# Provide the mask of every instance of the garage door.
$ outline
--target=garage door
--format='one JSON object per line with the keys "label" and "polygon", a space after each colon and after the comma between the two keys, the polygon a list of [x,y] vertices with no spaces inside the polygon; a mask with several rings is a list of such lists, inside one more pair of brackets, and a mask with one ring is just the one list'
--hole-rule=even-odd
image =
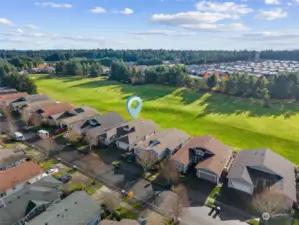
{"label": "garage door", "polygon": [[252,193],[251,188],[250,186],[245,185],[238,182],[231,181],[230,184],[231,187],[238,190],[251,194]]}
{"label": "garage door", "polygon": [[117,147],[124,150],[127,150],[128,146],[128,144],[121,142],[117,142]]}
{"label": "garage door", "polygon": [[213,174],[208,173],[203,171],[198,170],[197,174],[199,178],[200,177],[201,178],[209,181],[215,183],[217,182],[217,176]]}

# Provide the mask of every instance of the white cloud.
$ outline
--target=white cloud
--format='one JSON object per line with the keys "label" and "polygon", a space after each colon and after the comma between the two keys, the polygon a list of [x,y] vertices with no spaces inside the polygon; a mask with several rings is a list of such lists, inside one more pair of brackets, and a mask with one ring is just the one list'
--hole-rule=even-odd
{"label": "white cloud", "polygon": [[22,29],[18,29],[14,32],[21,34],[24,33]]}
{"label": "white cloud", "polygon": [[1,39],[0,40],[1,42],[5,42],[17,44],[28,42],[28,41],[23,40],[18,38],[3,38]]}
{"label": "white cloud", "polygon": [[28,24],[26,27],[26,28],[34,30],[35,29],[39,29],[39,27],[35,25],[31,24]]}
{"label": "white cloud", "polygon": [[35,2],[34,4],[37,6],[47,7],[58,8],[72,8],[72,5],[70,4],[65,3],[63,4],[59,4],[51,2]]}
{"label": "white cloud", "polygon": [[244,31],[249,29],[241,23],[230,23],[228,24],[200,24],[186,25],[182,25],[182,27],[189,30],[200,31],[204,32],[207,31],[212,31],[221,32],[230,31],[228,32],[235,31]]}
{"label": "white cloud", "polygon": [[104,8],[100,7],[97,7],[90,10],[93,14],[94,13],[99,14],[106,13],[106,10]]}
{"label": "white cloud", "polygon": [[131,37],[134,39],[137,40],[148,40],[148,38],[144,36],[135,35]]}
{"label": "white cloud", "polygon": [[121,14],[128,15],[133,13],[134,11],[133,10],[129,8],[125,8],[124,10],[120,12]]}
{"label": "white cloud", "polygon": [[141,31],[129,32],[129,34],[131,34],[135,36],[140,35],[144,36],[147,35],[153,35],[170,36],[178,36],[176,37],[185,36],[189,36],[197,34],[193,32],[179,32],[171,30],[147,30],[145,31]]}
{"label": "white cloud", "polygon": [[5,18],[0,18],[0,25],[3,24],[3,25],[7,25],[12,26],[13,24],[11,21]]}
{"label": "white cloud", "polygon": [[200,11],[209,12],[213,12],[224,13],[230,15],[230,17],[236,18],[240,18],[240,17],[249,13],[253,12],[253,9],[249,8],[246,4],[238,4],[234,2],[215,2],[205,1],[201,1],[196,4],[196,9]]}
{"label": "white cloud", "polygon": [[248,40],[258,41],[263,40],[271,41],[274,40],[280,40],[278,41],[284,40],[295,39],[299,39],[299,32],[274,32],[264,31],[266,32],[254,33],[242,34],[241,36],[237,37],[235,37],[235,39]]}
{"label": "white cloud", "polygon": [[279,0],[265,0],[265,4],[270,5],[280,5],[281,4]]}
{"label": "white cloud", "polygon": [[292,6],[294,4],[290,2],[287,3],[288,6]]}
{"label": "white cloud", "polygon": [[264,10],[260,10],[260,11],[255,17],[256,19],[265,20],[271,20],[283,18],[286,18],[288,14],[287,12],[280,8],[274,8],[276,9]]}
{"label": "white cloud", "polygon": [[200,12],[196,11],[191,11],[189,12],[185,12],[174,14],[156,14],[152,15],[151,20],[153,22],[170,25],[185,25],[189,24],[208,23],[214,23],[218,21],[231,18],[231,16],[227,14],[223,13]]}

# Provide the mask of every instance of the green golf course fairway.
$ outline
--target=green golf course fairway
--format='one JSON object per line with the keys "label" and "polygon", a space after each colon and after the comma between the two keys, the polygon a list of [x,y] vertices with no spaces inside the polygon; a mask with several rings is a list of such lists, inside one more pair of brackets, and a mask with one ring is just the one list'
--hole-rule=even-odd
{"label": "green golf course fairway", "polygon": [[218,94],[204,94],[192,92],[182,88],[178,89],[154,85],[135,86],[120,84],[116,82],[103,80],[103,78],[95,78],[91,79],[76,77],[55,78],[51,79],[43,75],[35,75],[34,78],[38,87],[39,93],[45,94],[58,101],[69,102],[77,106],[84,105],[88,105],[97,109],[102,113],[115,111],[119,113],[127,119],[130,119],[126,109],[126,99],[132,95],[138,95],[143,101],[143,107],[139,118],[143,118],[152,119],[164,129],[173,127],[181,129],[194,136],[199,135],[210,134],[237,150],[244,149],[268,147],[278,153],[290,160],[294,163],[299,164],[299,116],[297,113],[299,108],[299,104],[272,104],[270,108],[266,108],[260,103],[250,99],[242,99],[234,98]]}

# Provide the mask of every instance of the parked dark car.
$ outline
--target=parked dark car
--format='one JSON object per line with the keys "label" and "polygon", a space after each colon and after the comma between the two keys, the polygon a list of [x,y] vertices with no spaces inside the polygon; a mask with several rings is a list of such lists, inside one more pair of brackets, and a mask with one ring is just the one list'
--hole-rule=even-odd
{"label": "parked dark car", "polygon": [[58,178],[58,180],[64,183],[66,183],[72,179],[72,178],[71,174],[67,174],[63,176]]}
{"label": "parked dark car", "polygon": [[55,132],[56,135],[64,132],[65,130],[66,132],[66,128],[62,127],[62,128],[57,129]]}

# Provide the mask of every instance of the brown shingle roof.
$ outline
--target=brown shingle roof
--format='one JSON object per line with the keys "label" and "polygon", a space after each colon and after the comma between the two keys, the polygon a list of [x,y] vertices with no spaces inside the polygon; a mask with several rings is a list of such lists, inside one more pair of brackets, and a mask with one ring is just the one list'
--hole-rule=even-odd
{"label": "brown shingle roof", "polygon": [[53,100],[50,99],[50,100],[39,101],[39,102],[28,103],[24,110],[28,112],[34,112],[39,109],[43,107],[51,105],[54,105],[59,104]]}
{"label": "brown shingle roof", "polygon": [[40,175],[43,171],[43,170],[39,165],[34,163],[34,162],[29,161],[31,162],[25,162],[17,166],[11,168],[5,171],[0,171],[0,191],[5,191],[15,186],[20,183],[22,183],[30,179],[35,176]]}
{"label": "brown shingle roof", "polygon": [[83,120],[99,115],[99,114],[100,113],[95,110],[89,110],[91,111],[86,111],[78,114],[78,115],[63,119],[61,121],[62,124],[70,125],[70,124]]}
{"label": "brown shingle roof", "polygon": [[45,106],[39,109],[43,111],[44,111],[41,115],[45,117],[47,117],[54,114],[60,113],[65,111],[70,110],[74,108],[73,106],[67,103],[60,103],[58,104]]}
{"label": "brown shingle roof", "polygon": [[197,136],[192,138],[185,146],[180,149],[173,155],[171,159],[174,160],[178,161],[184,164],[185,164],[189,163],[190,159],[190,148],[201,148],[205,150],[207,150],[215,154],[211,157],[201,162],[196,165],[196,168],[203,168],[207,167],[208,168],[212,171],[217,174],[221,174],[222,171],[225,165],[231,156],[233,152],[231,148],[213,137],[209,135],[206,135],[202,136]]}
{"label": "brown shingle roof", "polygon": [[15,93],[3,95],[0,96],[0,101],[13,100],[17,99],[21,97],[27,96],[29,94],[25,92],[17,92],[19,93]]}

